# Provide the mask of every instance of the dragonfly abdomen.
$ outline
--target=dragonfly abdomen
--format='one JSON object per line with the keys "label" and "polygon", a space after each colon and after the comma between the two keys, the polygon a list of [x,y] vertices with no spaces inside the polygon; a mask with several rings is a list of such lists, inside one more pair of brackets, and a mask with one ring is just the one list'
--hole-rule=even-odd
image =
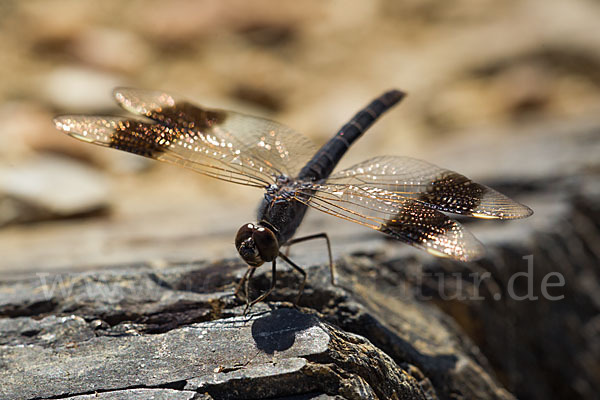
{"label": "dragonfly abdomen", "polygon": [[327,178],[331,173],[339,161],[351,145],[384,113],[400,101],[406,94],[398,90],[392,90],[383,94],[374,100],[366,107],[360,111],[347,123],[337,132],[335,136],[324,145],[320,149],[300,172],[298,178],[308,180],[317,180]]}

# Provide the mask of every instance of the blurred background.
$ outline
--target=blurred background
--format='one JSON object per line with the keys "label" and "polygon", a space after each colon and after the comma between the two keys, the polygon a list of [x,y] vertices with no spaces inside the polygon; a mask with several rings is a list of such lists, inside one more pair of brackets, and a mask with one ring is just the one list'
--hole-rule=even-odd
{"label": "blurred background", "polygon": [[[321,145],[357,111],[386,89],[399,88],[410,95],[376,124],[343,159],[341,167],[384,153],[422,158],[498,187],[537,211],[531,219],[509,223],[503,234],[508,237],[522,229],[552,232],[571,185],[584,181],[588,190],[599,192],[582,177],[597,176],[600,156],[600,2],[592,0],[457,0],[450,3],[430,0],[313,1],[217,0],[193,1],[162,1],[0,0],[0,275],[7,277],[39,271],[73,271],[121,264],[149,262],[159,266],[173,260],[236,258],[232,237],[241,224],[252,221],[263,192],[216,181],[181,169],[75,141],[53,128],[52,117],[64,113],[120,113],[110,94],[115,86],[130,86],[178,93],[201,105],[235,110],[272,118],[303,133]],[[304,230],[309,233],[326,229],[333,235],[335,256],[341,255],[350,236],[365,229],[312,212]],[[487,243],[500,235],[495,226],[482,222],[481,239]],[[566,393],[592,393],[588,376]],[[531,192],[550,183],[546,196]],[[587,278],[597,283],[597,264]],[[503,379],[511,391],[520,382]],[[560,192],[550,184],[558,179],[563,183]],[[600,330],[597,316],[591,332]],[[523,390],[524,398],[537,398]]]}

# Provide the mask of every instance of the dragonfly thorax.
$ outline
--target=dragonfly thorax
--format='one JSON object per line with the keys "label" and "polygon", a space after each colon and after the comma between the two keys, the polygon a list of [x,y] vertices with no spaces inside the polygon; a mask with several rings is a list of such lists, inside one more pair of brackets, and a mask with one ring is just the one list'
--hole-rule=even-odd
{"label": "dragonfly thorax", "polygon": [[258,267],[264,263],[273,261],[279,255],[279,243],[273,231],[267,227],[255,224],[249,223],[244,225],[238,230],[235,241],[235,246],[243,260],[249,265],[253,267]]}

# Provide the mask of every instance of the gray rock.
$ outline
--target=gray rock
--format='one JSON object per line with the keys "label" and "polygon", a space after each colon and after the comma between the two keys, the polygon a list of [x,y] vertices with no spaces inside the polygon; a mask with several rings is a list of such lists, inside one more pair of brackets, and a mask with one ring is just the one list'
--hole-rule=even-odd
{"label": "gray rock", "polygon": [[[266,306],[262,306],[263,311],[254,313],[248,317],[238,316],[179,327],[160,334],[144,334],[146,324],[139,324],[138,330],[129,330],[123,333],[110,329],[94,338],[84,337],[65,344],[47,341],[44,336],[60,333],[64,328],[57,324],[46,324],[49,332],[41,335],[30,330],[23,340],[32,342],[26,345],[14,343],[2,346],[0,379],[3,383],[0,392],[1,397],[6,399],[66,396],[101,391],[123,391],[134,387],[154,388],[177,387],[184,391],[180,395],[191,392],[209,393],[217,398],[259,398],[316,392],[328,393],[339,392],[346,398],[426,398],[420,384],[389,357],[363,338],[343,332],[312,315],[285,308],[268,311]],[[89,332],[91,328],[82,324],[81,330]],[[29,339],[34,335],[38,337],[37,341]]]}
{"label": "gray rock", "polygon": [[[481,398],[512,398],[485,370],[468,343],[438,310],[409,298],[391,301],[375,292],[369,294],[361,284],[352,283],[354,294],[328,284],[326,272],[318,267],[310,267],[311,283],[302,303],[321,310],[319,314],[306,308],[301,311],[287,308],[284,303],[258,304],[246,318],[242,314],[243,307],[229,292],[232,283],[244,270],[239,262],[220,265],[202,264],[176,265],[164,270],[153,270],[147,267],[81,274],[36,277],[0,283],[0,314],[7,317],[0,326],[3,340],[0,363],[1,398],[30,398],[83,395],[95,392],[121,392],[136,388],[175,389],[185,392],[209,393],[215,398],[257,398],[317,394],[333,395],[348,399],[417,398],[444,398],[454,392],[477,395]],[[294,297],[297,280],[293,272],[283,269],[280,278],[282,288],[273,295],[274,300],[288,300]],[[349,284],[352,278],[343,273],[365,261],[360,259],[341,264],[341,280]],[[256,288],[268,285],[268,273],[262,271],[253,283]],[[389,345],[385,352],[372,344],[372,340]],[[212,267],[222,272],[221,279],[215,279]],[[365,333],[370,339],[351,333],[352,329]]]}
{"label": "gray rock", "polygon": [[206,397],[194,392],[168,389],[127,389],[108,392],[97,393],[86,395],[73,396],[63,398],[66,400],[144,400],[148,399],[159,400],[176,400],[209,399],[210,397],[206,396]]}

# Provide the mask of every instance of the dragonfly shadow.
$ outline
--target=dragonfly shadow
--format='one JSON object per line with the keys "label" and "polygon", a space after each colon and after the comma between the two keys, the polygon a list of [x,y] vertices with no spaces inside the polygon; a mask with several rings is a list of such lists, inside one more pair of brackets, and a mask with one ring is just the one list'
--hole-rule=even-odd
{"label": "dragonfly shadow", "polygon": [[252,335],[258,349],[270,354],[276,351],[283,351],[292,347],[296,340],[296,334],[305,330],[314,325],[318,324],[316,318],[310,315],[304,314],[294,309],[286,308],[281,308],[273,311],[264,316],[257,319],[252,323]]}

